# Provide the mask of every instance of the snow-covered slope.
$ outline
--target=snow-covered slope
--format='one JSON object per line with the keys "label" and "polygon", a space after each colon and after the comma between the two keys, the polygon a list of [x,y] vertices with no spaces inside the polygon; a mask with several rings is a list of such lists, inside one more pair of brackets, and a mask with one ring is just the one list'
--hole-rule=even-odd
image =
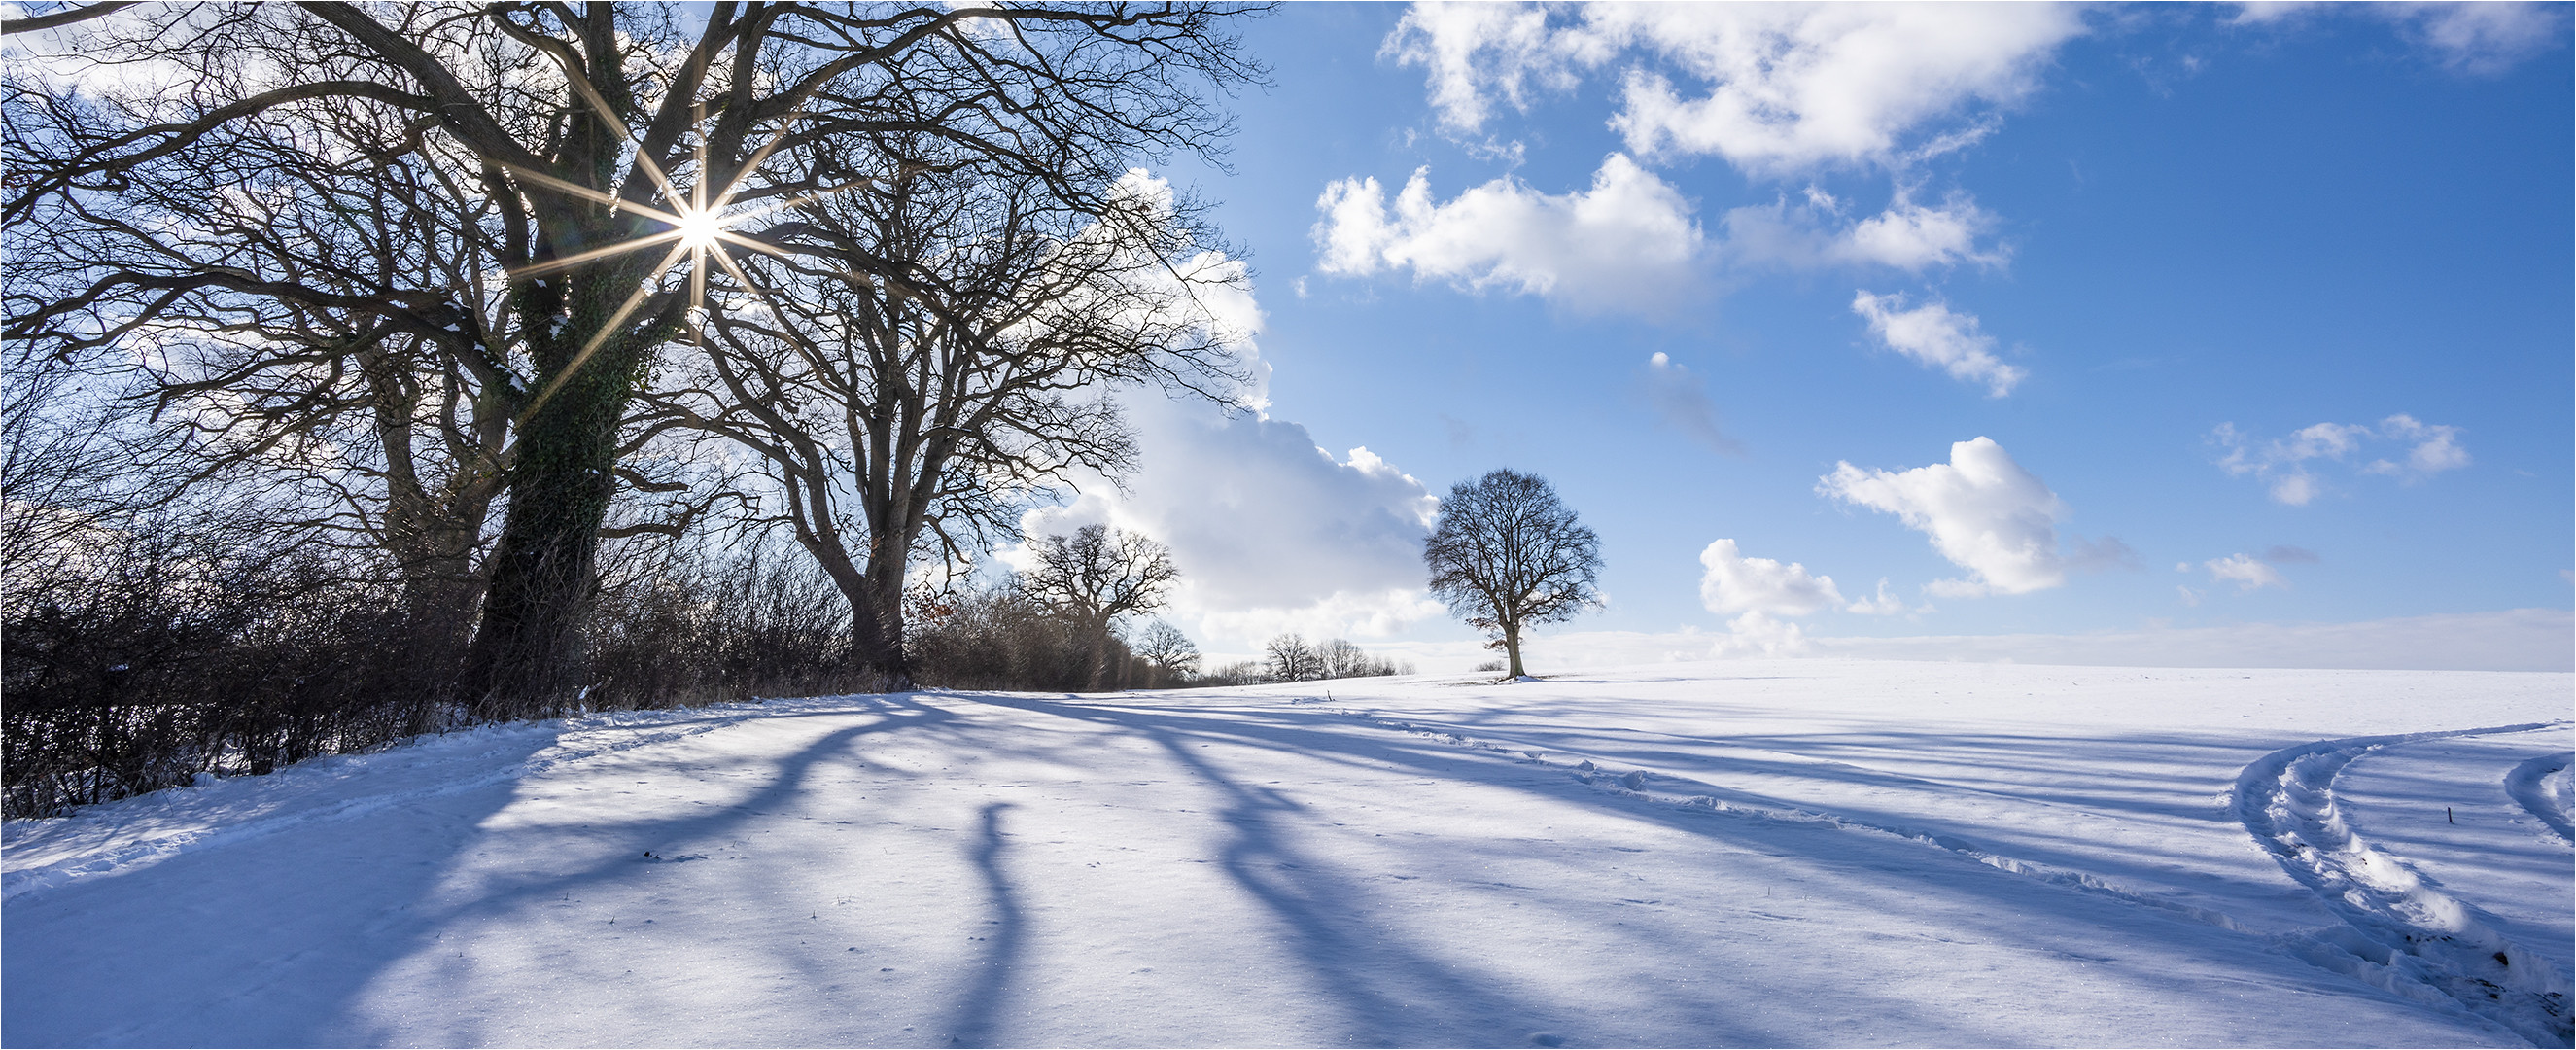
{"label": "snow-covered slope", "polygon": [[0,1040],[11,1044],[1024,1045],[2222,1045],[2566,1045],[2572,870],[2565,826],[2571,678],[2562,674],[2142,670],[1817,661],[1660,665],[1502,685],[1428,677],[1109,697],[944,694],[837,698],[493,728],[8,826],[0,932]]}

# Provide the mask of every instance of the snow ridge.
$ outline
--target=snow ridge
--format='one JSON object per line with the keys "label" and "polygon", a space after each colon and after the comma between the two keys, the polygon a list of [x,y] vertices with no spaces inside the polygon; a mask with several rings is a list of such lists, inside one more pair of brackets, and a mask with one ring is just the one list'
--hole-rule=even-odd
{"label": "snow ridge", "polygon": [[[67,846],[61,859],[0,872],[0,903],[76,880],[121,874],[162,862],[181,853],[252,840],[305,824],[359,817],[398,805],[468,792],[542,773],[558,766],[713,731],[765,712],[753,708],[709,718],[709,708],[607,712],[564,721],[478,728],[450,737],[463,743],[483,735],[494,745],[478,752],[487,757],[508,747],[506,738],[533,732],[557,732],[555,743],[520,762],[505,764],[471,777],[345,799],[323,806],[289,806],[278,812],[248,814],[248,819],[227,820],[221,804],[210,805],[198,819],[174,822],[178,826],[134,839]],[[9,821],[9,853],[23,855],[30,836],[75,822],[115,828],[124,814],[141,807],[187,806],[182,787],[91,807],[69,818]],[[258,778],[201,778],[199,787],[252,786],[281,789],[295,781],[347,779],[367,764],[367,755],[343,755],[301,763]],[[402,748],[419,742],[418,738],[389,745]]]}
{"label": "snow ridge", "polygon": [[2234,810],[2253,838],[2295,880],[2315,891],[2345,925],[2281,938],[2282,946],[2303,960],[2425,1004],[2453,1008],[2499,1023],[2538,1046],[2569,1046],[2576,1036],[2569,1019],[2569,981],[2542,957],[2505,939],[2472,907],[2427,884],[2405,865],[2361,838],[2338,807],[2331,788],[2337,775],[2355,759],[2390,745],[2443,738],[2525,732],[2564,723],[2533,723],[2474,729],[2318,741],[2276,751],[2244,768],[2234,790]]}
{"label": "snow ridge", "polygon": [[[2094,873],[1996,854],[1954,835],[1858,820],[1828,812],[1742,804],[1715,797],[1716,787],[1692,778],[1637,769],[1615,774],[1585,757],[1571,764],[1548,761],[1548,753],[1466,736],[1442,727],[1418,725],[1356,709],[1338,709],[1334,712],[1377,726],[1407,732],[1451,745],[1512,755],[1515,762],[1563,769],[1580,784],[1609,794],[1704,811],[1734,813],[1765,820],[1826,825],[1842,830],[1901,838],[1945,850],[1984,865],[2078,892],[2109,897],[2129,904],[2157,909],[2230,931],[2251,932],[2230,915],[2117,884]],[[1677,787],[1680,792],[1647,790],[1650,785]]]}
{"label": "snow ridge", "polygon": [[2544,822],[2561,840],[2576,844],[2576,829],[2571,829],[2571,808],[2576,808],[2576,799],[2571,799],[2571,783],[2567,773],[2576,755],[2562,753],[2538,756],[2520,763],[2509,772],[2504,782],[2507,793],[2523,808]]}

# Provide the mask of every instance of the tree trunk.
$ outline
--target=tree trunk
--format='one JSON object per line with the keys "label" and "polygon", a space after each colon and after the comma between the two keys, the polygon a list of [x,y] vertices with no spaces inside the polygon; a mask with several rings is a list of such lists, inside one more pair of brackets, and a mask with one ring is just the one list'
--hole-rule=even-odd
{"label": "tree trunk", "polygon": [[637,365],[632,347],[608,346],[570,375],[520,428],[503,530],[496,548],[480,626],[469,657],[468,680],[478,717],[501,719],[551,716],[568,707],[587,678],[584,622],[596,589],[597,537],[613,498],[618,433]]}
{"label": "tree trunk", "polygon": [[1108,620],[1102,617],[1098,622],[1087,624],[1089,640],[1089,670],[1086,692],[1104,692],[1108,649]]}
{"label": "tree trunk", "polygon": [[1505,624],[1503,642],[1504,640],[1508,661],[1507,678],[1517,679],[1525,676],[1521,653],[1519,624]]}
{"label": "tree trunk", "polygon": [[[905,583],[903,559],[873,551],[868,566],[869,609],[862,610],[854,606],[852,627],[853,657],[860,667],[888,677],[887,688],[894,690],[909,689],[912,684],[904,645],[905,631],[902,607]],[[909,549],[907,544],[896,549]]]}
{"label": "tree trunk", "polygon": [[902,645],[902,578],[884,579],[886,568],[874,560],[864,568],[854,563],[837,544],[811,535],[800,526],[797,537],[842,594],[850,611],[850,648],[843,665],[851,672],[886,675],[889,689],[907,689],[911,684]]}

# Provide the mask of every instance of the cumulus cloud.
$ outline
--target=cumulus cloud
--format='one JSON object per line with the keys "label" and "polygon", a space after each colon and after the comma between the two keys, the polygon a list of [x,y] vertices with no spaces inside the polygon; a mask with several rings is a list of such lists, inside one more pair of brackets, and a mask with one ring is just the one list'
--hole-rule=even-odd
{"label": "cumulus cloud", "polygon": [[1743,613],[1729,622],[1729,633],[1714,640],[1709,649],[1709,655],[1720,657],[1751,656],[1791,656],[1804,654],[1809,647],[1802,627],[1757,609]]}
{"label": "cumulus cloud", "polygon": [[1720,453],[1741,454],[1742,445],[1726,433],[1720,425],[1715,404],[1706,391],[1703,379],[1662,352],[1651,355],[1646,369],[1644,389],[1649,402],[1663,419],[1694,441]]}
{"label": "cumulus cloud", "polygon": [[1188,629],[1210,651],[1251,650],[1271,634],[1294,629],[1315,636],[1381,637],[1441,611],[1422,591],[1421,545],[1438,502],[1421,483],[1363,447],[1337,457],[1318,447],[1304,426],[1247,413],[1223,414],[1207,406],[1142,396],[1129,405],[1138,433],[1141,463],[1122,491],[1105,484],[1090,485],[1072,504],[1030,511],[1021,524],[1030,535],[1063,533],[1096,522],[1146,533],[1169,545],[1182,576],[1166,618]]}
{"label": "cumulus cloud", "polygon": [[[1845,611],[1866,615],[1892,615],[1908,612],[1906,602],[1891,592],[1888,579],[1883,577],[1878,582],[1874,596],[1855,600],[1845,606]],[[1929,611],[1927,607],[1919,611]]]}
{"label": "cumulus cloud", "polygon": [[2063,585],[2067,565],[2059,552],[2055,526],[2068,513],[2061,499],[1990,438],[1980,437],[1952,445],[1950,461],[1904,471],[1864,470],[1844,461],[1818,482],[1817,493],[1850,504],[1897,515],[1910,528],[1926,533],[1937,553],[1969,572],[1968,578],[1938,581],[1926,589],[1935,595],[1967,597],[1993,593],[2022,594]]}
{"label": "cumulus cloud", "polygon": [[1983,5],[1957,8],[1910,5],[1588,5],[1553,13],[1543,9],[1417,4],[1388,39],[1383,53],[1426,68],[1431,100],[1452,132],[1477,132],[1499,102],[1523,109],[1538,90],[1565,90],[1590,72],[1617,66],[1624,93],[1612,125],[1639,156],[1718,155],[1750,173],[1775,174],[1848,163],[1902,164],[1910,156],[1971,141],[1990,126],[1976,118],[2028,95],[2058,44],[2084,31],[2078,12],[2058,5]]}
{"label": "cumulus cloud", "polygon": [[1430,99],[1446,126],[1469,133],[1480,129],[1491,114],[1495,95],[1516,109],[1526,109],[1534,87],[1564,91],[1576,82],[1573,42],[1549,24],[1543,7],[1475,2],[1415,3],[1383,44],[1380,55],[1427,68]]}
{"label": "cumulus cloud", "polygon": [[1982,333],[1976,316],[1954,312],[1937,300],[1908,310],[1903,294],[1880,296],[1864,290],[1857,293],[1850,309],[1867,319],[1871,330],[1885,346],[1930,367],[1939,367],[1961,381],[1986,384],[1990,397],[2006,397],[2027,371],[2003,362],[1992,353],[1995,339]]}
{"label": "cumulus cloud", "polygon": [[2219,559],[2212,559],[2201,563],[2211,575],[2214,582],[2235,582],[2241,594],[2269,586],[2287,588],[2288,582],[2284,576],[2270,565],[2247,554],[2240,553]]}
{"label": "cumulus cloud", "polygon": [[1417,170],[1391,203],[1374,177],[1331,182],[1316,204],[1322,216],[1312,230],[1324,273],[1359,276],[1409,269],[1417,280],[1440,280],[1470,291],[1497,288],[1542,296],[1577,310],[1665,309],[1695,278],[1705,239],[1689,204],[1673,186],[1618,153],[1602,163],[1588,190],[1560,195],[1542,193],[1508,176],[1474,187],[1445,202],[1434,201],[1426,169]]}
{"label": "cumulus cloud", "polygon": [[2000,268],[2008,259],[2008,250],[1987,240],[1996,220],[1963,193],[1936,207],[1919,204],[1901,191],[1883,212],[1857,221],[1847,217],[1843,202],[1812,186],[1801,203],[1783,196],[1771,204],[1731,208],[1719,221],[1724,231],[1723,249],[1729,260],[1746,265],[1776,265],[1809,270],[1838,265],[1884,266],[1914,272],[1966,263]]}
{"label": "cumulus cloud", "polygon": [[1716,614],[1759,612],[1800,617],[1845,603],[1830,577],[1811,575],[1802,564],[1742,556],[1734,539],[1724,537],[1709,544],[1699,557],[1704,569],[1701,585],[1703,605]]}
{"label": "cumulus cloud", "polygon": [[2347,462],[2372,441],[2397,442],[2407,447],[2398,458],[2378,458],[2356,468],[2362,474],[2393,477],[2411,485],[2439,473],[2468,467],[2473,460],[2458,440],[2463,428],[2422,422],[2403,413],[2385,418],[2377,427],[2327,422],[2310,425],[2280,439],[2262,441],[2226,422],[2211,431],[2210,442],[2227,450],[2218,465],[2232,476],[2251,476],[2266,482],[2271,499],[2286,505],[2305,506],[2328,489],[2315,470],[2322,464]]}

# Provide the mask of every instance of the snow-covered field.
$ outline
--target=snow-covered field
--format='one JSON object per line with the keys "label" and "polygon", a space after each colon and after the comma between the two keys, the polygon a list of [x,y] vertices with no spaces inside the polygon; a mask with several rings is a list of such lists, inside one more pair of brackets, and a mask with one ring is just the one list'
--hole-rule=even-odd
{"label": "snow-covered field", "polygon": [[2093,1045],[2566,1046],[2576,910],[2568,833],[2571,683],[2568,674],[2157,670],[1810,660],[1667,665],[1501,685],[1434,677],[1102,697],[933,693],[806,700],[492,728],[8,826],[0,930],[0,1040],[12,1045]]}

